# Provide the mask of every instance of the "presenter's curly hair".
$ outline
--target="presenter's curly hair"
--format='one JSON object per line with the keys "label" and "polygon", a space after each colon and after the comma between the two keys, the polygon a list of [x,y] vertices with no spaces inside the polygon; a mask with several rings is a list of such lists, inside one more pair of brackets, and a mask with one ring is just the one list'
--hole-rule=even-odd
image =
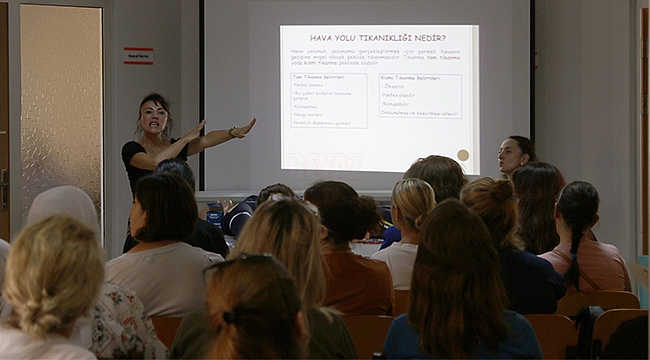
{"label": "presenter's curly hair", "polygon": [[78,221],[64,215],[57,215],[45,218],[26,227],[11,244],[7,265],[6,279],[3,295],[13,307],[13,311],[8,320],[9,324],[21,330],[35,340],[44,340],[48,334],[59,333],[71,330],[76,320],[87,312],[99,293],[104,277],[104,254],[93,230]]}
{"label": "presenter's curly hair", "polygon": [[167,113],[167,124],[165,128],[162,133],[162,137],[165,141],[170,138],[171,134],[174,124],[170,110],[170,106],[168,101],[165,97],[158,93],[152,92],[143,98],[139,106],[138,111],[138,117],[136,123],[136,130],[133,137],[141,138],[144,131],[141,125],[140,121],[142,117],[142,108],[144,104],[150,101],[154,101],[157,106],[161,106]]}
{"label": "presenter's curly hair", "polygon": [[470,353],[483,343],[491,350],[496,350],[500,341],[507,338],[509,330],[504,313],[507,302],[507,294],[501,279],[499,258],[496,250],[492,244],[490,234],[479,216],[455,199],[448,199],[435,207],[424,222],[420,235],[420,242],[414,266],[411,287],[411,295],[407,313],[407,321],[420,332],[420,349],[425,353],[440,358],[467,358]]}
{"label": "presenter's curly hair", "polygon": [[215,264],[215,270],[208,282],[206,298],[210,324],[214,335],[214,339],[205,357],[219,359],[300,359],[304,353],[298,314],[301,308],[300,299],[291,275],[281,264],[268,255],[241,255],[237,259]]}

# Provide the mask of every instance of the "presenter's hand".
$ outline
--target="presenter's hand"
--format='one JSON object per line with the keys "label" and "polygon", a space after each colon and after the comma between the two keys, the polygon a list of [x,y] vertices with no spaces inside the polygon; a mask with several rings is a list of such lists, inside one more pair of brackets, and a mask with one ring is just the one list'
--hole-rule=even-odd
{"label": "presenter's hand", "polygon": [[245,126],[240,128],[238,127],[234,128],[231,132],[234,137],[239,138],[243,138],[248,134],[255,124],[257,118],[253,118],[249,124]]}
{"label": "presenter's hand", "polygon": [[188,142],[193,140],[199,137],[202,130],[206,122],[206,120],[205,119],[200,122],[198,126],[191,130],[190,130],[183,136]]}

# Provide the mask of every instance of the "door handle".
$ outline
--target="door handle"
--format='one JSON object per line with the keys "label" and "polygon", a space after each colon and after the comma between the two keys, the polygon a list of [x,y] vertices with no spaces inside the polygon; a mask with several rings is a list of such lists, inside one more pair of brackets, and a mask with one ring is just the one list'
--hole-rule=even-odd
{"label": "door handle", "polygon": [[8,178],[8,173],[7,169],[2,169],[0,175],[0,197],[2,202],[1,209],[2,212],[6,212],[8,208],[8,185],[9,187]]}

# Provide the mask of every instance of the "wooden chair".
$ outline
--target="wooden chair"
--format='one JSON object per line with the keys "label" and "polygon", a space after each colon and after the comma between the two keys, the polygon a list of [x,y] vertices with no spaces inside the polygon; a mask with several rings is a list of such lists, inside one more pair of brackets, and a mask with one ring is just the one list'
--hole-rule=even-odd
{"label": "wooden chair", "polygon": [[410,290],[394,290],[395,296],[395,301],[393,311],[393,315],[396,317],[402,314],[406,313],[408,306],[408,301],[410,293]]}
{"label": "wooden chair", "polygon": [[182,319],[183,318],[177,317],[164,317],[152,317],[150,318],[152,322],[158,338],[168,349],[171,349],[174,339]]}
{"label": "wooden chair", "polygon": [[358,359],[372,359],[375,353],[381,353],[383,349],[383,345],[389,328],[395,317],[380,315],[348,315],[342,316],[356,349]]}
{"label": "wooden chair", "polygon": [[578,333],[573,322],[567,316],[554,314],[526,314],[525,317],[531,324],[536,334],[542,350],[543,358],[548,359],[568,359],[575,358]]}
{"label": "wooden chair", "polygon": [[648,310],[640,309],[614,309],[606,311],[598,317],[594,323],[592,337],[592,359],[599,358],[610,339],[613,334],[623,322],[644,315],[648,315]]}
{"label": "wooden chair", "polygon": [[639,301],[635,294],[626,291],[604,290],[588,291],[584,292],[574,291],[568,291],[564,297],[558,301],[557,314],[568,316],[575,316],[580,309],[585,306],[601,306],[607,310],[628,308],[631,309],[639,309],[640,305]]}

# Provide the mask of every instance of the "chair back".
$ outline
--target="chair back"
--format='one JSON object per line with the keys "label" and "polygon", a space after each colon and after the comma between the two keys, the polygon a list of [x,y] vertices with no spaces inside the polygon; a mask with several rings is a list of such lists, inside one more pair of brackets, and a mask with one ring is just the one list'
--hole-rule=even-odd
{"label": "chair back", "polygon": [[406,313],[408,306],[408,302],[410,294],[410,290],[394,290],[395,296],[395,301],[393,311],[393,315],[396,317],[402,314]]}
{"label": "chair back", "polygon": [[573,322],[567,316],[554,314],[526,314],[525,317],[531,324],[536,334],[542,350],[543,358],[548,359],[568,359],[575,358],[578,333]]}
{"label": "chair back", "polygon": [[587,306],[601,306],[607,310],[628,308],[631,309],[640,309],[640,303],[635,294],[627,291],[605,290],[599,290],[582,292],[571,290],[562,298],[558,302],[556,314],[568,316],[575,316],[582,307]]}
{"label": "chair back", "polygon": [[382,315],[345,315],[341,317],[345,323],[356,350],[358,359],[372,359],[375,353],[381,353],[383,349],[383,345],[390,326],[395,317]]}
{"label": "chair back", "polygon": [[158,338],[168,349],[171,349],[174,339],[182,319],[183,318],[177,317],[161,317],[151,317],[152,322]]}
{"label": "chair back", "polygon": [[618,329],[621,324],[626,321],[641,316],[648,315],[648,310],[642,309],[615,309],[606,311],[597,318],[594,324],[592,338],[592,359],[599,358],[614,332]]}

